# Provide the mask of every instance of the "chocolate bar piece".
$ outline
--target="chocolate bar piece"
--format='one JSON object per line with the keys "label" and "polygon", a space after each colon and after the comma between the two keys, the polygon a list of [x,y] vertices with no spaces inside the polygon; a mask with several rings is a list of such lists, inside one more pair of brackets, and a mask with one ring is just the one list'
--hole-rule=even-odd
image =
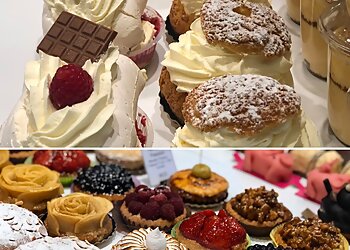
{"label": "chocolate bar piece", "polygon": [[115,39],[117,32],[113,30],[97,24],[67,12],[62,12],[56,21],[40,43],[37,48],[37,52],[40,50],[49,55],[58,57],[65,62],[83,66],[86,61],[90,59],[93,62],[97,61],[102,54],[107,50],[110,43]]}

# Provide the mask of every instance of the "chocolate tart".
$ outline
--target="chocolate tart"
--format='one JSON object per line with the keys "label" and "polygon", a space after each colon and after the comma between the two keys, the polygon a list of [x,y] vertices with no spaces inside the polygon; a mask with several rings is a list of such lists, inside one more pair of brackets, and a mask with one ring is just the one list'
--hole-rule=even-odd
{"label": "chocolate tart", "polygon": [[[300,250],[313,249],[336,250],[349,250],[349,244],[345,237],[341,234],[339,229],[328,223],[321,222],[319,219],[315,218],[302,221],[300,218],[293,218],[293,220],[282,224],[274,228],[270,233],[270,237],[275,245],[280,245],[284,247],[291,247]],[[301,229],[305,229],[305,224],[312,224],[316,226],[314,227],[307,231]],[[288,232],[286,232],[287,242],[284,238],[283,231],[288,225],[292,225],[291,228],[288,228]],[[338,237],[337,246],[329,245],[333,244],[328,241],[336,241],[334,237]],[[298,239],[292,242],[291,234],[295,235]],[[308,237],[306,238],[303,236],[307,233]],[[300,234],[296,233],[300,229]],[[318,223],[317,227],[315,224]],[[294,222],[295,228],[293,225]]]}
{"label": "chocolate tart", "polygon": [[[276,226],[292,219],[292,213],[282,203],[278,203],[277,198],[278,194],[273,191],[267,191],[264,186],[256,189],[246,189],[246,192],[238,195],[225,204],[225,209],[232,217],[236,218],[239,222],[246,230],[249,235],[261,237],[262,236],[268,236],[272,229]],[[252,207],[252,211],[248,211],[247,213],[250,218],[246,218],[241,214],[235,210],[234,206],[238,206],[238,204],[241,204],[240,199],[244,195],[248,195],[247,192],[255,192],[253,191],[261,192],[264,196],[253,197],[251,203],[247,204],[243,204],[242,207]],[[256,203],[260,203],[259,208],[255,207]],[[270,219],[268,221],[266,217]]]}
{"label": "chocolate tart", "polygon": [[202,178],[194,175],[192,169],[188,169],[186,170],[182,170],[175,173],[170,177],[169,181],[169,185],[172,191],[177,193],[181,196],[185,203],[189,205],[189,206],[198,207],[198,206],[202,208],[219,205],[221,203],[227,198],[228,194],[227,190],[229,185],[225,178],[213,172],[210,173],[209,178]]}
{"label": "chocolate tart", "polygon": [[72,192],[80,192],[102,197],[107,199],[113,202],[123,200],[128,192],[133,191],[134,183],[130,174],[125,170],[115,165],[111,164],[109,165],[97,165],[94,167],[78,171],[78,176],[74,181],[72,187]]}

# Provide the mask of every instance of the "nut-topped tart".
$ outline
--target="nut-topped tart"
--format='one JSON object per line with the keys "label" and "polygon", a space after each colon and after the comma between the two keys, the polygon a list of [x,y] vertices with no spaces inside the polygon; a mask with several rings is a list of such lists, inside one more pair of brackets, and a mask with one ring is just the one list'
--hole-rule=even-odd
{"label": "nut-topped tart", "polygon": [[181,196],[185,203],[187,203],[192,206],[197,205],[208,206],[217,205],[224,201],[227,198],[228,194],[227,190],[229,186],[227,180],[223,177],[211,171],[211,170],[207,165],[203,164],[196,164],[192,169],[182,170],[175,173],[170,177],[169,181],[169,185],[172,191],[177,192]]}
{"label": "nut-topped tart", "polygon": [[281,225],[276,227],[270,234],[271,238],[276,245],[280,245],[284,247],[291,247],[295,249],[302,250],[314,249],[321,250],[345,250],[349,249],[349,245],[347,241],[338,228],[328,223],[325,223],[320,220],[316,218],[306,219],[308,220],[302,220],[299,218],[293,218],[292,220]]}
{"label": "nut-topped tart", "polygon": [[242,193],[231,199],[225,206],[226,211],[240,222],[250,235],[257,236],[268,236],[271,230],[276,226],[292,219],[292,214],[283,204],[278,202],[278,194],[274,190],[268,191],[264,186],[253,189],[254,188],[247,189]]}

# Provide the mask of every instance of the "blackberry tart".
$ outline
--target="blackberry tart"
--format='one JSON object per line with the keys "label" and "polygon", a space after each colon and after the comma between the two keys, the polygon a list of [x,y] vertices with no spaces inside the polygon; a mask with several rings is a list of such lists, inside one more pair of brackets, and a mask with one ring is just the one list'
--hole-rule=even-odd
{"label": "blackberry tart", "polygon": [[182,199],[178,194],[171,191],[169,187],[165,186],[159,186],[154,189],[152,189],[144,185],[139,185],[134,192],[127,194],[120,208],[121,215],[128,226],[138,228],[147,228],[149,227],[154,229],[158,227],[160,230],[167,231],[171,229],[176,223],[186,218],[187,212]]}
{"label": "blackberry tart", "polygon": [[292,214],[283,204],[278,202],[278,194],[274,190],[268,191],[264,186],[253,189],[254,188],[247,189],[242,193],[231,199],[225,206],[226,211],[232,216],[238,220],[250,235],[255,236],[268,236],[272,229],[276,226],[292,219]]}
{"label": "blackberry tart", "polygon": [[229,184],[225,178],[211,171],[211,170],[207,165],[203,164],[196,164],[192,169],[188,169],[179,171],[175,173],[170,177],[169,181],[169,185],[172,191],[177,192],[181,196],[185,203],[191,206],[216,206],[223,202],[227,198],[228,194],[227,189],[228,191]]}
{"label": "blackberry tart", "polygon": [[133,190],[134,184],[132,177],[130,173],[116,165],[111,164],[109,165],[97,165],[93,167],[79,170],[76,178],[73,183],[72,190],[75,192],[81,192],[86,193],[105,198],[111,201],[115,201],[124,200],[125,194]]}

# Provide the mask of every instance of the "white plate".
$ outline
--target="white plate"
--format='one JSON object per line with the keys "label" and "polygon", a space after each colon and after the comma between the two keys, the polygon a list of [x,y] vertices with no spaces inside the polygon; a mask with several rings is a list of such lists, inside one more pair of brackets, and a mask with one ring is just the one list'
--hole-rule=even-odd
{"label": "white plate", "polygon": [[[4,122],[7,117],[19,98],[22,92],[24,68],[26,62],[33,59],[37,56],[35,51],[39,40],[42,35],[41,22],[42,0],[30,1],[22,1],[19,6],[17,1],[4,0],[2,4],[3,13],[0,16],[1,27],[0,25],[0,34],[3,34],[3,39],[1,40],[0,53],[3,59],[0,69],[0,81],[2,88],[0,94],[0,125]],[[285,0],[272,0],[273,7],[281,16],[285,18],[288,26],[291,30],[293,44],[292,48],[294,65],[292,71],[295,81],[295,88],[302,98],[303,107],[307,116],[314,122],[319,132],[323,146],[344,146],[334,136],[329,128],[327,116],[327,83],[311,75],[306,69],[301,56],[301,45],[298,31],[299,27],[290,21],[286,13]],[[168,44],[165,37],[158,44],[155,55],[151,64],[147,69],[149,78],[145,88],[140,97],[138,106],[142,108],[147,115],[152,120],[154,131],[154,147],[169,147],[177,126],[163,110],[158,98],[159,88],[158,83],[161,67],[160,63],[164,57],[164,53],[168,50]],[[170,10],[171,0],[149,0],[149,5],[157,10],[165,20]]]}

